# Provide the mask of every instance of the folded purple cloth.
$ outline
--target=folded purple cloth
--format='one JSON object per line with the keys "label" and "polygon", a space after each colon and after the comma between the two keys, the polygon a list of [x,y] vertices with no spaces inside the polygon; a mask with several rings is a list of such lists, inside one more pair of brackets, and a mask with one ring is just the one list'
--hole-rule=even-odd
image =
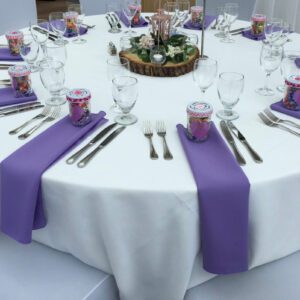
{"label": "folded purple cloth", "polygon": [[37,97],[34,92],[31,96],[26,97],[22,97],[16,98],[14,94],[14,91],[12,87],[9,87],[5,88],[1,88],[0,91],[0,107],[10,105],[17,104],[34,101],[37,100]]}
{"label": "folded purple cloth", "polygon": [[299,68],[300,68],[300,58],[296,58],[295,61],[296,66]]}
{"label": "folded purple cloth", "polygon": [[285,108],[282,102],[282,100],[278,101],[280,102],[273,103],[270,107],[271,109],[282,113],[296,118],[299,119],[300,119],[300,111],[288,110],[290,109]]}
{"label": "folded purple cloth", "polygon": [[[122,22],[126,27],[129,27],[130,26],[130,22],[126,16],[125,15],[123,11],[121,12],[116,12],[116,13]],[[136,28],[140,27],[144,27],[148,26],[148,23],[141,15],[140,19],[139,24],[133,24],[132,27]]]}
{"label": "folded purple cloth", "polygon": [[214,124],[212,123],[208,140],[202,143],[196,143],[189,140],[186,135],[186,129],[181,125],[177,125],[178,133],[183,147],[193,173],[197,186],[200,211],[201,243],[203,255],[203,266],[206,271],[216,274],[226,274],[246,271],[248,268],[248,206],[250,185],[246,176],[236,161]]}
{"label": "folded purple cloth", "polygon": [[78,142],[99,125],[106,122],[104,111],[92,116],[92,121],[84,127],[76,127],[72,125],[68,116],[64,118],[13,153],[0,163],[1,211],[1,230],[14,239],[22,243],[31,243],[32,229],[39,229],[46,226],[46,220],[43,209],[41,185],[41,176],[48,168],[60,158]]}
{"label": "folded purple cloth", "polygon": [[[189,29],[197,30],[201,30],[202,28],[202,24],[193,24],[191,20],[189,20],[184,24],[184,28]],[[204,28],[204,29],[208,28],[212,22],[216,19],[216,16],[208,15],[205,17]]]}
{"label": "folded purple cloth", "polygon": [[265,39],[265,35],[264,33],[260,35],[253,35],[251,31],[251,29],[247,30],[242,31],[242,35],[246,38],[254,40],[260,41]]}
{"label": "folded purple cloth", "polygon": [[16,55],[16,56],[10,54],[9,48],[0,48],[0,61],[23,61],[22,57],[20,55]]}

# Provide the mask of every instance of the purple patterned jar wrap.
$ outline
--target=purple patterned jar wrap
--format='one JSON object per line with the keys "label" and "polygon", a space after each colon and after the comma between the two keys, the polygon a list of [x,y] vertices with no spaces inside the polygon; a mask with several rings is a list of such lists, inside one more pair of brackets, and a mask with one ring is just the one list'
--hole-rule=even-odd
{"label": "purple patterned jar wrap", "polygon": [[23,34],[21,31],[12,31],[6,33],[6,37],[11,55],[19,55],[20,53],[20,47],[22,46],[23,42],[24,35]]}
{"label": "purple patterned jar wrap", "polygon": [[298,75],[291,75],[285,82],[286,87],[285,91],[285,95],[283,99],[283,106],[290,110],[299,111],[300,109],[300,76]]}
{"label": "purple patterned jar wrap", "polygon": [[24,97],[31,96],[33,92],[32,89],[30,76],[31,72],[30,67],[26,65],[16,65],[9,67],[8,72],[10,76],[11,80],[12,87],[14,91],[15,95],[16,98],[20,97]]}

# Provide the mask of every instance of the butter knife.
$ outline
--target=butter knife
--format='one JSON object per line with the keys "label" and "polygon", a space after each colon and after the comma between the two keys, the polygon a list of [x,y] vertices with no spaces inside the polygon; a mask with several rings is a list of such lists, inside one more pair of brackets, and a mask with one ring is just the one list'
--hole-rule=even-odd
{"label": "butter knife", "polygon": [[228,120],[227,124],[231,131],[238,139],[247,149],[255,162],[258,163],[262,163],[263,161],[262,159],[258,154],[250,145],[246,139],[243,135],[230,120],[229,122]]}
{"label": "butter knife", "polygon": [[121,127],[120,127],[110,134],[102,143],[89,154],[84,158],[76,165],[80,168],[81,168],[85,167],[96,154],[100,151],[107,145],[116,137],[127,127],[123,126]]}
{"label": "butter knife", "polygon": [[227,141],[231,147],[237,160],[240,166],[241,165],[245,165],[246,163],[245,159],[244,158],[239,151],[234,140],[233,136],[232,136],[226,123],[223,119],[220,123],[221,129]]}
{"label": "butter knife", "polygon": [[97,142],[103,137],[117,125],[117,123],[113,123],[104,129],[99,133],[92,139],[83,147],[78,151],[66,160],[67,165],[68,164],[72,164],[75,163],[80,156],[84,153]]}
{"label": "butter knife", "polygon": [[11,110],[6,112],[0,113],[0,117],[8,116],[11,115],[19,113],[28,111],[33,110],[40,108],[42,108],[45,106],[43,105],[35,105],[37,106],[32,106],[20,108],[21,109]]}
{"label": "butter knife", "polygon": [[10,106],[7,106],[1,109],[0,110],[0,114],[6,112],[11,111],[9,110],[14,110],[26,107],[36,106],[42,104],[39,102],[35,101],[33,102],[29,102],[22,104]]}

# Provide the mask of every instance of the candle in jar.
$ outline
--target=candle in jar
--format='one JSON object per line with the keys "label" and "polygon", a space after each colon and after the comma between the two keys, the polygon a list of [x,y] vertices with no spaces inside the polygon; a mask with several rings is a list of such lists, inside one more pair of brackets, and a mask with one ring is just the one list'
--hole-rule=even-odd
{"label": "candle in jar", "polygon": [[163,55],[162,55],[158,53],[156,54],[154,54],[153,57],[155,61],[159,62],[163,59]]}
{"label": "candle in jar", "polygon": [[11,78],[11,82],[14,93],[16,98],[20,97],[24,97],[31,96],[33,92],[32,89],[30,76],[31,72],[30,67],[26,65],[14,65],[10,67],[9,66],[8,72]]}
{"label": "candle in jar", "polygon": [[299,111],[300,109],[300,76],[298,75],[292,75],[287,79],[286,79],[285,83],[286,87],[285,94],[282,104],[283,102],[284,107],[290,110],[294,110]]}

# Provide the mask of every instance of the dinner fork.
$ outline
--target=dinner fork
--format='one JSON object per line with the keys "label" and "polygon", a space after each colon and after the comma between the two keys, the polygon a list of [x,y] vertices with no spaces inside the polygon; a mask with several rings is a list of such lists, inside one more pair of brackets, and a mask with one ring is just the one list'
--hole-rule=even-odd
{"label": "dinner fork", "polygon": [[299,137],[300,137],[300,133],[297,132],[285,126],[274,122],[265,115],[262,113],[260,113],[258,114],[261,119],[265,125],[266,124],[268,126],[273,127],[277,127],[281,129],[289,132]]}
{"label": "dinner fork", "polygon": [[156,131],[159,136],[162,137],[163,141],[164,157],[164,159],[168,160],[172,160],[173,158],[173,157],[168,147],[165,136],[166,136],[166,127],[164,122],[162,121],[157,121],[156,124]]}
{"label": "dinner fork", "polygon": [[55,119],[59,117],[60,111],[60,107],[56,107],[53,111],[50,116],[49,116],[43,120],[37,125],[35,126],[25,133],[17,137],[22,140],[27,138],[31,135],[42,126],[45,124],[45,123],[54,121]]}
{"label": "dinner fork", "polygon": [[300,129],[300,125],[292,121],[278,118],[277,116],[273,114],[270,110],[266,108],[264,111],[264,112],[269,118],[270,119],[274,122],[277,123],[284,123],[294,127]]}
{"label": "dinner fork", "polygon": [[144,136],[149,139],[150,147],[150,158],[154,160],[158,159],[159,158],[157,153],[155,149],[152,141],[153,133],[150,121],[144,121]]}
{"label": "dinner fork", "polygon": [[42,119],[46,117],[50,113],[51,109],[51,107],[50,106],[46,106],[41,113],[35,116],[20,126],[13,130],[9,131],[9,134],[12,135],[16,134],[22,130],[24,128],[36,120]]}

